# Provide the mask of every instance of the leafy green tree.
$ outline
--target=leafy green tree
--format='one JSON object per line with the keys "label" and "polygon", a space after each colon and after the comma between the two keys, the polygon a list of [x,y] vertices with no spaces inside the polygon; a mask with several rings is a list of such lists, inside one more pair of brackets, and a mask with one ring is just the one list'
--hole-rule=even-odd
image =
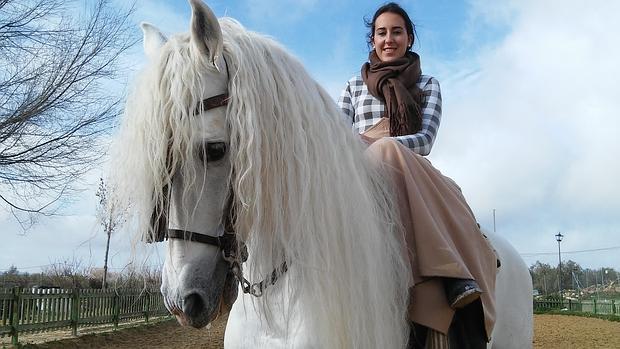
{"label": "leafy green tree", "polygon": [[557,282],[554,283],[554,280],[557,280],[557,274],[555,268],[553,268],[548,264],[538,261],[529,268],[532,277],[533,285],[534,289],[538,290],[541,294],[548,294],[557,291]]}

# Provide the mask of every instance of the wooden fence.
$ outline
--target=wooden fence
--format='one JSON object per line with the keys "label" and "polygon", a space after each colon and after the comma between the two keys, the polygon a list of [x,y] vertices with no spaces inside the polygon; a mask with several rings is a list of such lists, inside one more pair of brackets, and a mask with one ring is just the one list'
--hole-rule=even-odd
{"label": "wooden fence", "polygon": [[582,301],[567,299],[560,300],[556,299],[554,300],[534,300],[534,310],[542,311],[551,310],[558,310],[565,309],[569,311],[590,313],[597,314],[601,314],[620,315],[620,310],[618,305],[615,300],[596,300]]}
{"label": "wooden fence", "polygon": [[122,322],[141,320],[148,322],[150,317],[168,315],[160,292],[144,290],[125,290],[121,291],[109,290],[79,289],[66,290],[58,289],[26,289],[14,288],[12,289],[0,289],[0,337],[11,336],[13,345],[18,346],[20,333],[29,333],[71,328],[73,335],[77,336],[78,328],[104,324],[113,324],[115,328]]}

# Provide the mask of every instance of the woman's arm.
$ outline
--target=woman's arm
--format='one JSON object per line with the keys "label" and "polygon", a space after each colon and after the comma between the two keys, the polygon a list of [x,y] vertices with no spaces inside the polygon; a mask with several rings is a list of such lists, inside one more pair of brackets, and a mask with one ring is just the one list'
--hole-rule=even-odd
{"label": "woman's arm", "polygon": [[345,119],[349,125],[352,125],[354,121],[355,111],[352,104],[352,96],[350,82],[347,82],[346,86],[338,99],[337,103],[345,115]]}
{"label": "woman's arm", "polygon": [[415,134],[393,137],[393,138],[411,149],[416,153],[420,155],[428,155],[430,152],[437,134],[441,119],[442,107],[442,102],[439,82],[431,76],[429,80],[422,88],[424,95],[421,107],[422,119],[422,123],[421,130]]}

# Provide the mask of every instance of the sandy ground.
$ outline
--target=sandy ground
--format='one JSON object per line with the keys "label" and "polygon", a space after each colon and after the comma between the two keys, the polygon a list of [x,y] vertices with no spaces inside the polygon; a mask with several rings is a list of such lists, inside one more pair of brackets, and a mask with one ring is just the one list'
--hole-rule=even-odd
{"label": "sandy ground", "polygon": [[536,315],[534,326],[535,335],[534,342],[534,348],[555,349],[562,349],[585,348],[591,349],[598,348],[620,348],[620,322],[614,322],[598,319],[573,316],[555,315]]}
{"label": "sandy ground", "polygon": [[[157,349],[170,348],[223,348],[223,335],[226,319],[221,319],[210,329],[199,330],[181,327],[174,321],[167,321],[152,325],[136,327],[102,333],[81,335],[80,337],[39,344],[28,344],[25,348],[49,349],[72,348],[138,348],[142,349],[151,348]],[[535,315],[535,335],[533,347],[538,349],[605,348],[620,348],[620,322],[613,322],[597,319],[572,316],[554,315]]]}

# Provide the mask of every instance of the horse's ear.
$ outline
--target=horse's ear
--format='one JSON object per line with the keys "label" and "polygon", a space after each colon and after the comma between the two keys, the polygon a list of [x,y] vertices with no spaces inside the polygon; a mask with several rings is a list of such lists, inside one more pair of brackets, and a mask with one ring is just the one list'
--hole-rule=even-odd
{"label": "horse's ear", "polygon": [[159,49],[168,39],[154,26],[145,22],[141,22],[141,28],[143,32],[143,43],[145,52],[148,57],[151,58],[155,57],[156,54]]}
{"label": "horse's ear", "polygon": [[216,62],[223,50],[222,32],[218,20],[210,8],[199,0],[189,0],[192,8],[191,28],[190,33],[191,37],[191,41],[201,54],[208,56],[210,62],[217,68]]}

